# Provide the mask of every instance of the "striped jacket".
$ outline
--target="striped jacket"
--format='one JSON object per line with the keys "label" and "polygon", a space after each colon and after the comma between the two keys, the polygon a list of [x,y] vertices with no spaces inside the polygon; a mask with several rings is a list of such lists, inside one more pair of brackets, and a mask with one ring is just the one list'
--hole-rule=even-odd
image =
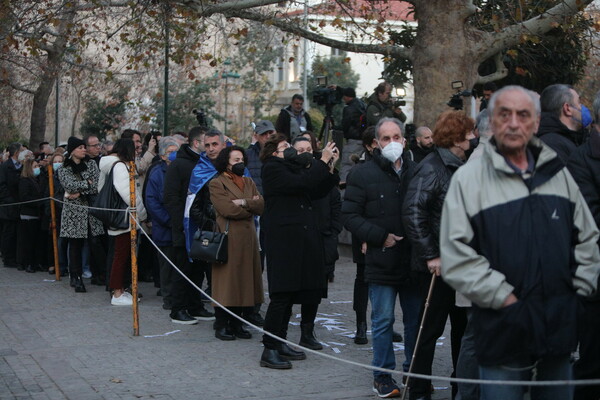
{"label": "striped jacket", "polygon": [[[525,357],[535,359],[551,355],[565,355],[575,350],[577,343],[576,327],[578,308],[577,294],[587,297],[594,292],[600,268],[600,255],[597,244],[599,233],[593,218],[574,180],[554,151],[533,137],[528,146],[536,163],[530,178],[524,179],[509,166],[502,155],[497,152],[493,140],[486,144],[483,157],[467,164],[454,174],[445,201],[442,216],[440,244],[442,261],[442,275],[447,283],[475,303],[473,321],[476,332],[476,351],[480,365],[498,365]],[[513,292],[519,301],[502,309],[503,301]]]}

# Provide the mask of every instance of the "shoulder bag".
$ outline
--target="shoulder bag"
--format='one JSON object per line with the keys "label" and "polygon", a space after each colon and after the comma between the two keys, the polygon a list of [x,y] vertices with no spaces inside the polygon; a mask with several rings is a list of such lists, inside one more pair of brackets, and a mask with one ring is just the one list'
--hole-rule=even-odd
{"label": "shoulder bag", "polygon": [[229,221],[228,219],[224,232],[217,232],[217,223],[212,224],[214,228],[212,231],[208,230],[203,230],[205,224],[203,224],[194,235],[189,254],[190,258],[207,262],[213,264],[222,264],[227,263],[228,257],[228,237]]}
{"label": "shoulder bag", "polygon": [[114,168],[118,162],[112,166],[104,185],[96,197],[93,204],[94,208],[90,209],[90,214],[98,219],[108,228],[112,230],[120,230],[129,229],[130,225],[129,220],[129,215],[127,212],[128,206],[114,187],[113,174]]}

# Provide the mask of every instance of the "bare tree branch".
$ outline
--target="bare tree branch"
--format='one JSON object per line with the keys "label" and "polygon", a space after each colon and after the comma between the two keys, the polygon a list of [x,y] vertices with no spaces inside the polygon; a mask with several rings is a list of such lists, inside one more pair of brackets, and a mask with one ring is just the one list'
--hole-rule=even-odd
{"label": "bare tree branch", "polygon": [[219,13],[225,13],[240,10],[247,10],[252,8],[281,3],[281,0],[239,0],[227,1],[208,6],[206,6],[202,0],[185,0],[173,2],[194,10],[199,16],[208,16]]}
{"label": "bare tree branch", "polygon": [[551,30],[555,24],[560,22],[562,18],[573,15],[577,12],[582,10],[594,0],[565,0],[543,13],[524,22],[509,26],[499,32],[488,32],[483,35],[483,40],[479,42],[478,48],[482,51],[474,53],[480,53],[480,60],[482,61],[507,48],[519,44],[522,34],[528,34],[541,35]]}
{"label": "bare tree branch", "polygon": [[503,56],[502,52],[498,52],[494,57],[496,67],[496,71],[494,73],[483,76],[479,75],[475,83],[476,84],[484,84],[488,82],[493,82],[501,79],[507,76],[509,71],[506,67],[503,62]]}
{"label": "bare tree branch", "polygon": [[24,92],[30,94],[35,94],[35,90],[22,86],[8,79],[4,79],[0,81],[1,84],[8,86],[16,90]]}
{"label": "bare tree branch", "polygon": [[285,32],[291,33],[323,45],[347,51],[360,53],[379,54],[393,56],[399,56],[412,59],[412,53],[411,49],[387,44],[364,44],[354,43],[327,38],[320,34],[304,28],[297,23],[293,23],[289,20],[252,11],[231,11],[221,13],[225,16],[257,21],[272,25]]}

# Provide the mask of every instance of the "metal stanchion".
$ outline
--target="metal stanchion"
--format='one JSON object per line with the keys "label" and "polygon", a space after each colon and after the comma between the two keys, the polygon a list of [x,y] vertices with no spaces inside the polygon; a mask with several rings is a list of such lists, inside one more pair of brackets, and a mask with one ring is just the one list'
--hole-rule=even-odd
{"label": "metal stanchion", "polygon": [[52,232],[54,259],[55,277],[57,281],[61,281],[61,273],[59,263],[58,245],[58,241],[56,227],[56,212],[54,196],[53,164],[49,163],[48,168],[49,189],[51,216],[50,227]]}
{"label": "metal stanchion", "polygon": [[[437,276],[433,272],[427,296],[424,307],[423,314],[415,344],[415,346],[411,360],[410,366],[408,372],[409,374],[413,372],[413,368],[415,357],[417,356],[417,352],[422,332],[430,302],[436,278]],[[409,389],[410,376],[407,376],[406,382],[403,391],[402,396],[402,400],[404,400]]]}
{"label": "metal stanchion", "polygon": [[136,252],[137,248],[136,199],[136,184],[135,179],[136,169],[135,162],[131,161],[129,165],[130,201],[130,208],[131,212],[130,217],[130,223],[131,229],[130,233],[131,241],[131,260],[132,282],[133,314],[133,336],[139,336],[139,324],[138,301],[138,277],[137,254]]}

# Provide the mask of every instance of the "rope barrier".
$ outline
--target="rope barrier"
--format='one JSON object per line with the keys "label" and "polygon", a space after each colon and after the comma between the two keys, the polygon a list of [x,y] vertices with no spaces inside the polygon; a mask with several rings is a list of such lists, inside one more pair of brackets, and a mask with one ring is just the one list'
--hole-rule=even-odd
{"label": "rope barrier", "polygon": [[[264,334],[281,342],[301,349],[306,352],[331,360],[373,371],[377,371],[387,373],[401,377],[406,376],[412,378],[424,379],[454,383],[481,384],[513,386],[571,386],[600,385],[600,379],[566,380],[540,381],[494,380],[456,378],[433,375],[428,375],[392,370],[373,366],[342,358],[319,351],[314,350],[304,347],[275,335],[253,324],[232,312],[226,307],[222,305],[199,287],[170,260],[155,243],[142,226],[140,221],[134,215],[130,209],[113,209],[97,208],[83,205],[69,204],[90,209],[96,209],[116,211],[125,211],[129,213],[131,218],[135,220],[139,228],[159,254],[166,259],[169,264],[187,281],[199,292],[219,307],[231,315],[260,333]],[[47,200],[51,200],[50,196],[46,198],[24,202],[5,204],[0,205],[1,206],[17,205]],[[67,205],[67,202],[56,199],[54,200]]]}

